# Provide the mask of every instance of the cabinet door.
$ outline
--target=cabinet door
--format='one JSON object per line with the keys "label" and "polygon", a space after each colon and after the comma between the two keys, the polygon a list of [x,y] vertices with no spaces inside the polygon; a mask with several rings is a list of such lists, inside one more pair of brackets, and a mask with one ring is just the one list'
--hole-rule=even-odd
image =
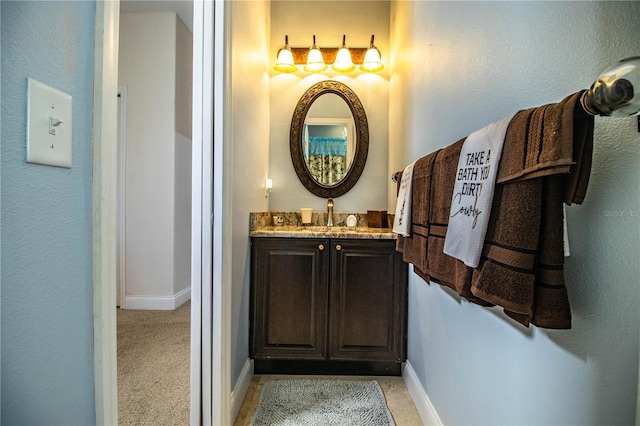
{"label": "cabinet door", "polygon": [[395,250],[395,241],[385,240],[333,240],[331,247],[331,257],[330,340],[330,360],[386,360],[405,361],[406,323],[407,272],[406,265]]}
{"label": "cabinet door", "polygon": [[323,239],[304,239],[254,238],[252,246],[252,295],[251,344],[252,354],[255,358],[270,359],[326,359],[326,342],[328,286],[327,266],[328,262],[328,241]]}

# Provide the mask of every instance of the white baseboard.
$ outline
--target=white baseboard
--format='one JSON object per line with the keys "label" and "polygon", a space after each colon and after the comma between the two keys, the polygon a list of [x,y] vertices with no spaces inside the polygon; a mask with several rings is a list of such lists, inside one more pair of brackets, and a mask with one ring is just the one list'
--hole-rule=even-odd
{"label": "white baseboard", "polygon": [[188,286],[176,294],[174,296],[175,304],[174,309],[180,306],[185,303],[191,299],[191,288],[192,287]]}
{"label": "white baseboard", "polygon": [[175,309],[184,303],[190,300],[191,296],[191,288],[187,287],[179,292],[172,296],[126,296],[125,305],[125,309],[140,310],[173,310]]}
{"label": "white baseboard", "polygon": [[247,359],[237,382],[231,394],[231,412],[234,422],[239,412],[254,374],[254,367],[252,359]]}
{"label": "white baseboard", "polygon": [[402,376],[424,425],[435,426],[444,426],[435,408],[431,402],[426,392],[420,382],[410,363],[407,360]]}

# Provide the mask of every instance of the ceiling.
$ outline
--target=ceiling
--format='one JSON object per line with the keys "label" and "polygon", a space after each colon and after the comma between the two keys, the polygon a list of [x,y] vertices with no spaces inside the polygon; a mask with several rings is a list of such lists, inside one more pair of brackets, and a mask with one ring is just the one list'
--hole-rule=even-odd
{"label": "ceiling", "polygon": [[175,12],[185,24],[192,33],[193,31],[193,0],[120,0],[120,11],[123,13],[139,13],[162,12]]}

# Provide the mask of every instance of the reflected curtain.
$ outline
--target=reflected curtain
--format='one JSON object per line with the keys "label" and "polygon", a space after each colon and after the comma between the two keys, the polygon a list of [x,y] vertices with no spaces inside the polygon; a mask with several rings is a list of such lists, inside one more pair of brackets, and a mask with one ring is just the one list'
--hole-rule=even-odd
{"label": "reflected curtain", "polygon": [[313,137],[309,136],[307,140],[307,165],[312,175],[320,184],[330,186],[341,181],[346,173],[346,168],[347,142],[346,138],[322,137]]}

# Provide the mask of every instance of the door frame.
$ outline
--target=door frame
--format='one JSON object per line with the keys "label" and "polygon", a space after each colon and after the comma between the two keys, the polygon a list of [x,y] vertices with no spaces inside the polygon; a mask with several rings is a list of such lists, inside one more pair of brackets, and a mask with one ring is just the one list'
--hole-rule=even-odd
{"label": "door frame", "polygon": [[118,158],[117,187],[117,244],[117,296],[116,301],[118,306],[122,309],[126,309],[126,212],[126,137],[127,133],[126,129],[127,125],[126,115],[127,101],[127,86],[118,86],[117,103],[118,131]]}
{"label": "door frame", "polygon": [[[226,92],[225,71],[225,2],[221,0],[194,0],[193,106],[192,191],[192,291],[191,424],[216,425],[230,424],[230,400],[231,396],[230,377],[230,356],[231,304],[229,286],[223,285],[228,279],[230,259],[223,248],[227,237],[222,225],[224,220],[223,201],[224,163],[223,159],[225,127],[224,117]],[[197,403],[199,410],[194,410]]]}
{"label": "door frame", "polygon": [[[192,183],[192,260],[191,403],[191,424],[228,424],[230,416],[229,349],[230,320],[229,293],[222,284],[229,267],[223,267],[222,194],[224,127],[224,79],[225,53],[224,49],[225,13],[224,0],[194,0],[194,75]],[[96,0],[93,112],[94,116],[93,163],[93,283],[95,408],[97,425],[116,425],[118,420],[117,395],[116,285],[117,281],[116,250],[118,137],[117,132],[117,111],[119,20],[120,0]]]}
{"label": "door frame", "polygon": [[96,4],[94,65],[93,134],[93,162],[92,189],[93,211],[93,298],[94,342],[94,378],[96,425],[116,425],[118,420],[117,401],[116,290],[117,279],[116,273],[117,159],[117,89],[119,25],[119,1],[99,0]]}

